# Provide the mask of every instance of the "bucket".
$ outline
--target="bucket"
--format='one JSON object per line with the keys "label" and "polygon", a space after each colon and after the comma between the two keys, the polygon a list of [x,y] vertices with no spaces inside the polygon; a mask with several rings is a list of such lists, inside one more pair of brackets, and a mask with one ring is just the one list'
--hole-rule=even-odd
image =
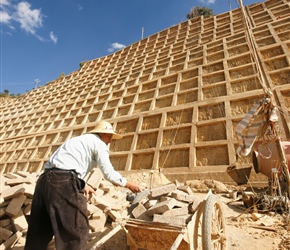
{"label": "bucket", "polygon": [[239,185],[242,185],[247,183],[249,179],[252,167],[241,168],[237,169],[235,166],[231,166],[227,168],[227,172],[232,179]]}
{"label": "bucket", "polygon": [[[261,144],[255,144],[255,149],[252,154],[252,159],[254,168],[256,173],[261,173],[268,177],[269,178],[271,178],[272,172],[272,168],[277,169],[278,175],[279,177],[281,174],[281,163],[282,161],[279,153],[278,148],[277,142],[271,142],[273,143]],[[282,141],[281,144],[283,150],[285,155],[288,167],[289,172],[290,170],[290,141]]]}

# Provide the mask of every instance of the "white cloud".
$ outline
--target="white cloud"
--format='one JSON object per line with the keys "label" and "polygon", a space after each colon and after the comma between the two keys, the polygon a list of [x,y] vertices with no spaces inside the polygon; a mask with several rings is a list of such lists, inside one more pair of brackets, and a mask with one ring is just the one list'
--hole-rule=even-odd
{"label": "white cloud", "polygon": [[83,8],[81,4],[77,4],[79,5],[77,7],[79,11],[83,10]]}
{"label": "white cloud", "polygon": [[6,24],[10,24],[9,23],[12,18],[8,10],[10,5],[8,1],[9,0],[0,0],[0,23]]}
{"label": "white cloud", "polygon": [[[38,30],[43,27],[43,23],[44,15],[41,9],[33,9],[29,3],[25,1],[21,1],[17,4],[12,4],[12,1],[8,0],[0,0],[0,23],[4,24],[11,30],[15,30],[15,24],[19,24],[21,29],[22,29],[29,34],[31,34],[38,38],[41,41],[49,41],[38,34]],[[49,35],[49,40],[57,44],[57,38],[52,31]],[[7,35],[12,33],[6,32]]]}
{"label": "white cloud", "polygon": [[41,27],[42,27],[42,20],[43,16],[40,9],[36,9],[32,10],[30,4],[27,2],[20,2],[16,7],[15,19],[20,23],[21,27],[22,28],[27,32],[33,34],[35,34],[37,29]]}
{"label": "white cloud", "polygon": [[55,42],[53,43],[56,44],[58,39],[57,36],[56,37],[52,31],[51,31],[49,35],[50,35],[50,36],[51,41]]}
{"label": "white cloud", "polygon": [[112,43],[108,50],[109,53],[110,51],[110,53],[116,50],[122,49],[126,47],[125,45],[115,42],[116,43]]}
{"label": "white cloud", "polygon": [[0,0],[0,5],[10,5],[8,0]]}
{"label": "white cloud", "polygon": [[8,13],[4,11],[0,11],[0,22],[3,23],[8,24],[12,18],[9,14],[10,13]]}
{"label": "white cloud", "polygon": [[216,0],[199,0],[199,2],[200,2],[207,5],[212,4],[214,4]]}

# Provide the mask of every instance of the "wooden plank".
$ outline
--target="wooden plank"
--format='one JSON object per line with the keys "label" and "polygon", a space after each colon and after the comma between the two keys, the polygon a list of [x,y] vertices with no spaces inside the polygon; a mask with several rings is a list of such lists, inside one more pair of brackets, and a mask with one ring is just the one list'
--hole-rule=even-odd
{"label": "wooden plank", "polygon": [[177,249],[179,246],[183,238],[183,235],[185,234],[181,233],[177,236],[177,237],[170,249],[171,250],[177,250]]}
{"label": "wooden plank", "polygon": [[90,250],[94,250],[99,247],[103,244],[114,235],[122,229],[122,227],[123,226],[119,225],[112,230],[106,235],[103,237],[89,248]]}

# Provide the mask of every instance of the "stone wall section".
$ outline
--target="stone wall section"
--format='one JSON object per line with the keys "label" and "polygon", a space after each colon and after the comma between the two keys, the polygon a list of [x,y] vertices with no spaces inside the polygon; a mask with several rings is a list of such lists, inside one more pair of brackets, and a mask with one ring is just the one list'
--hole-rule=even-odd
{"label": "stone wall section", "polygon": [[[270,0],[245,7],[248,25],[251,31],[255,50],[262,67],[262,73],[266,80],[261,84],[243,19],[243,13],[240,8],[208,18],[194,18],[154,34],[110,55],[88,61],[78,70],[29,92],[12,102],[0,104],[0,169],[2,173],[22,171],[39,172],[51,154],[67,139],[90,131],[100,119],[109,120],[118,132],[124,134],[124,139],[112,142],[110,146],[112,163],[118,171],[149,170],[159,170],[183,180],[187,178],[212,178],[226,182],[232,182],[225,173],[226,168],[236,160],[237,143],[234,132],[235,126],[258,100],[263,97],[265,87],[272,89],[276,103],[281,107],[280,126],[282,139],[289,140],[290,134],[290,0]],[[252,164],[250,156],[238,163],[247,166]],[[260,182],[263,178],[253,173],[251,177],[253,182]]]}

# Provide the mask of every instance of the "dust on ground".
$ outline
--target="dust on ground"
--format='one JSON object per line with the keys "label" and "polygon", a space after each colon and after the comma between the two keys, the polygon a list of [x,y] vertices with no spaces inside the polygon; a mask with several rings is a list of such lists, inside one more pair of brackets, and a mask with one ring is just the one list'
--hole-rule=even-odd
{"label": "dust on ground", "polygon": [[[290,250],[290,218],[289,214],[268,213],[260,214],[260,218],[253,217],[252,212],[247,210],[239,196],[240,186],[229,186],[214,180],[209,179],[207,180],[190,180],[183,184],[190,186],[192,190],[197,196],[202,197],[210,190],[217,195],[218,195],[222,204],[224,216],[226,221],[226,244],[228,250],[254,250],[258,249],[269,250]],[[157,173],[153,172],[140,173],[136,174],[129,173],[126,177],[131,180],[138,183],[144,188],[151,188],[171,183],[163,174]],[[98,249],[101,250],[128,250],[129,248],[126,243],[126,233],[122,229]],[[238,196],[234,199],[229,196],[229,190],[238,190]]]}

